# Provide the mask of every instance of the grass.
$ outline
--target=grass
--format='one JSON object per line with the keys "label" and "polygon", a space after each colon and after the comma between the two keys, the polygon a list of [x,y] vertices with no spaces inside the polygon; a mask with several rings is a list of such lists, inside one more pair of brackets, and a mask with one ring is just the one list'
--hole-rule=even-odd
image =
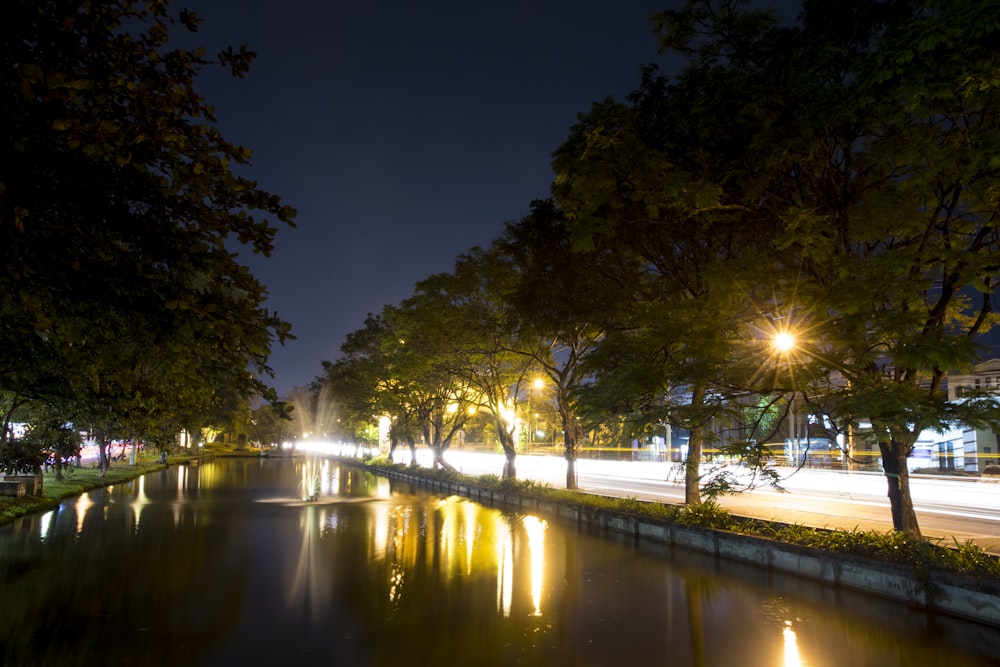
{"label": "grass", "polygon": [[[41,496],[24,496],[20,497],[0,496],[0,526],[26,515],[55,508],[65,498],[75,497],[94,489],[130,481],[148,473],[161,470],[166,466],[160,462],[157,454],[144,454],[138,455],[136,465],[125,463],[113,463],[105,474],[101,475],[98,468],[87,466],[79,468],[72,466],[63,467],[63,480],[57,481],[55,471],[43,473],[43,492]],[[188,456],[171,456],[170,464],[183,463],[192,458]]]}

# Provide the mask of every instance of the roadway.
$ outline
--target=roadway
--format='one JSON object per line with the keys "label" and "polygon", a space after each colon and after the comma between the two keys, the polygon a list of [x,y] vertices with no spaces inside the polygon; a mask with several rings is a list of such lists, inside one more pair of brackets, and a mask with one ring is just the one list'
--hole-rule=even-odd
{"label": "roadway", "polygon": [[[890,507],[886,494],[886,482],[882,473],[778,468],[785,493],[762,487],[718,498],[719,504],[736,515],[823,528],[870,530],[884,532],[892,530]],[[951,478],[921,475],[911,478],[911,492],[921,529],[925,537],[941,540],[948,545],[972,541],[988,552],[1000,556],[1000,481],[975,478]],[[578,459],[577,478],[580,492],[672,503],[683,503],[684,491],[677,464],[663,463]],[[529,479],[558,488],[565,488],[565,460],[554,456],[521,455],[516,460],[518,479]],[[444,457],[461,472],[469,475],[502,474],[503,455],[450,449]],[[430,466],[430,452],[418,449],[418,463]]]}

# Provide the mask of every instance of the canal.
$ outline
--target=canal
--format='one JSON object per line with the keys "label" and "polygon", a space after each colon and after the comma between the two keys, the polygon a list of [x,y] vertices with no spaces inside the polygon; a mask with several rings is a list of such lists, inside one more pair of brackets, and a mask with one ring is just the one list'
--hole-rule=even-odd
{"label": "canal", "polygon": [[321,460],[235,459],[178,467],[68,500],[55,510],[0,527],[0,662],[4,665],[304,665],[384,666],[636,665],[776,667],[994,665],[1000,657],[1000,631],[970,623],[913,612],[903,606],[657,545],[638,544],[582,533],[542,517],[502,512],[456,497],[441,497],[352,468]]}

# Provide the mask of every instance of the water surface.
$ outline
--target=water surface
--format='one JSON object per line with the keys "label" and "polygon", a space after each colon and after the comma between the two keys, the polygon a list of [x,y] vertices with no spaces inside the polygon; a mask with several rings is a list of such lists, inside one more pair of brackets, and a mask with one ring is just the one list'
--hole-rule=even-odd
{"label": "water surface", "polygon": [[23,519],[0,529],[0,656],[4,665],[472,665],[642,665],[766,667],[991,665],[1000,645],[1000,633],[984,626],[912,612],[903,606],[669,548],[580,533],[542,517],[502,512],[455,497],[439,497],[329,461],[220,460],[198,467],[179,467],[66,501],[58,510]]}

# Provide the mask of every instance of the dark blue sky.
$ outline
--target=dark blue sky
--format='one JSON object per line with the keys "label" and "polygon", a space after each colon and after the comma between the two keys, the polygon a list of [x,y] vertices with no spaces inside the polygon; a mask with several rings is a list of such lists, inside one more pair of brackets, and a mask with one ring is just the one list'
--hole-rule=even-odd
{"label": "dark blue sky", "polygon": [[225,137],[254,149],[252,177],[298,210],[297,229],[279,232],[276,252],[268,261],[247,260],[270,290],[268,306],[290,322],[298,339],[274,351],[275,386],[280,392],[310,381],[321,372],[321,360],[335,360],[345,335],[363,326],[365,315],[408,297],[418,279],[451,269],[458,254],[498,237],[505,221],[522,217],[533,199],[549,196],[551,152],[565,139],[578,114],[608,95],[620,98],[638,85],[641,65],[656,62],[668,67],[659,54],[650,16],[658,10],[680,4],[680,0],[431,0],[419,3],[394,0],[241,0],[192,0],[188,6],[205,19],[197,38],[211,53],[228,44],[246,43],[259,54],[248,77],[239,81],[210,72],[200,79],[198,88],[214,105]]}
{"label": "dark blue sky", "polygon": [[[409,297],[416,282],[434,273],[451,271],[455,257],[476,245],[486,245],[501,233],[504,222],[525,215],[532,200],[549,196],[551,153],[566,137],[578,114],[609,95],[620,98],[638,85],[641,65],[655,62],[670,73],[679,65],[660,56],[650,16],[661,9],[679,7],[680,0],[295,0],[187,0],[205,21],[196,38],[211,54],[225,46],[245,43],[259,54],[249,75],[241,81],[210,71],[199,80],[198,88],[215,106],[224,136],[255,151],[251,176],[298,210],[297,229],[281,230],[271,259],[245,258],[270,291],[268,306],[292,324],[297,340],[275,348],[271,360],[279,393],[309,382],[321,372],[321,360],[336,360],[345,335],[362,327],[367,314]],[[794,0],[759,0],[794,19],[800,4]]]}

